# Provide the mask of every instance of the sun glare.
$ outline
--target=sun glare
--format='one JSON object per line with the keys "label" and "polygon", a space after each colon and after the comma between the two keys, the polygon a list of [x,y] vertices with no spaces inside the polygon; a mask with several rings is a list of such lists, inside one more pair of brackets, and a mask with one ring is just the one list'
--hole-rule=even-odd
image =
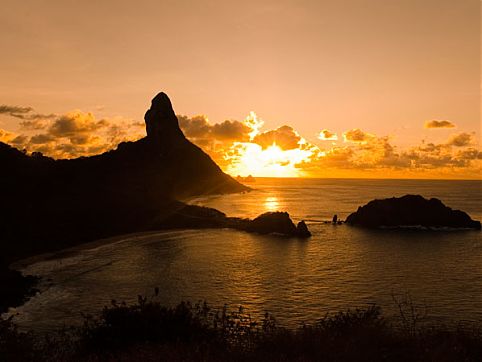
{"label": "sun glare", "polygon": [[264,149],[258,144],[245,142],[247,143],[236,143],[233,147],[232,152],[225,157],[231,161],[227,171],[231,174],[244,176],[249,175],[260,177],[298,177],[303,175],[301,169],[296,165],[310,158],[312,151],[298,149],[282,150],[278,145],[274,144]]}
{"label": "sun glare", "polygon": [[268,197],[265,199],[264,206],[267,211],[277,211],[279,208],[279,202],[277,197]]}
{"label": "sun glare", "polygon": [[275,143],[265,148],[258,144],[251,141],[259,134],[264,122],[258,118],[254,112],[250,112],[244,123],[253,130],[250,135],[250,142],[235,142],[225,157],[229,164],[227,171],[230,174],[235,176],[239,175],[244,176],[252,175],[256,177],[298,177],[303,176],[303,171],[297,166],[304,162],[308,162],[314,153],[312,149],[306,147],[306,141],[301,138],[298,148],[285,150]]}

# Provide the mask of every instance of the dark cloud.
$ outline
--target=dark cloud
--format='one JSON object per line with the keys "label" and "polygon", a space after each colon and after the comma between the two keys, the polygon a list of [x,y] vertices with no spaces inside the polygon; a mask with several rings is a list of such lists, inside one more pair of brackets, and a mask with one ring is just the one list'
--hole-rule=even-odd
{"label": "dark cloud", "polygon": [[37,119],[33,120],[25,120],[21,122],[20,123],[21,127],[22,127],[28,130],[41,130],[46,128],[49,124],[48,120],[44,119]]}
{"label": "dark cloud", "polygon": [[179,124],[184,133],[186,137],[191,138],[198,138],[200,139],[209,137],[211,129],[211,125],[206,117],[202,115],[196,116],[190,118],[186,116],[179,115],[178,118]]}
{"label": "dark cloud", "polygon": [[301,140],[301,136],[291,127],[286,125],[273,130],[269,131],[258,134],[253,140],[252,142],[256,143],[265,148],[266,148],[274,144],[274,143],[282,149],[285,150],[295,149],[299,147],[299,144]]}
{"label": "dark cloud", "polygon": [[10,143],[16,146],[20,146],[23,145],[28,142],[29,138],[28,136],[24,135],[18,135],[10,141]]}
{"label": "dark cloud", "polygon": [[249,133],[253,130],[249,127],[240,121],[233,121],[227,120],[221,123],[210,124],[208,119],[202,115],[191,117],[181,116],[178,116],[179,124],[185,135],[192,140],[200,142],[217,141],[223,142],[228,141],[245,141],[249,139]]}
{"label": "dark cloud", "polygon": [[359,129],[353,129],[343,133],[343,136],[345,141],[356,142],[366,142],[374,137],[374,136]]}
{"label": "dark cloud", "polygon": [[33,111],[32,107],[13,106],[5,105],[0,105],[0,114],[7,114],[15,117],[15,115],[24,114]]}
{"label": "dark cloud", "polygon": [[36,145],[41,144],[47,144],[45,143],[53,142],[55,139],[56,138],[51,135],[47,134],[38,134],[31,137],[29,142],[32,144]]}
{"label": "dark cloud", "polygon": [[481,151],[474,148],[466,148],[468,149],[461,150],[457,152],[457,156],[459,159],[472,160],[482,160],[482,153]]}
{"label": "dark cloud", "polygon": [[221,123],[211,124],[206,116],[201,115],[190,117],[178,115],[179,125],[187,138],[200,147],[212,157],[216,163],[222,167],[228,167],[228,162],[225,157],[235,142],[246,142],[250,139],[249,135],[253,129],[243,122],[232,120],[227,120]]}
{"label": "dark cloud", "polygon": [[457,127],[453,123],[447,120],[440,120],[442,121],[436,120],[433,120],[425,122],[425,128],[431,129],[436,128],[434,129],[441,128],[452,128]]}
{"label": "dark cloud", "polygon": [[468,133],[459,133],[461,134],[454,135],[450,138],[447,144],[453,146],[460,147],[469,146],[472,142],[472,135]]}
{"label": "dark cloud", "polygon": [[49,114],[33,113],[34,109],[31,107],[16,106],[4,105],[0,105],[0,114],[5,114],[12,117],[18,118],[24,120],[28,120],[51,119],[57,116],[54,114]]}
{"label": "dark cloud", "polygon": [[96,121],[92,113],[83,113],[78,111],[76,112],[71,112],[56,119],[48,129],[48,133],[57,137],[77,137],[81,134],[84,134],[94,132],[109,126],[109,122],[104,119]]}
{"label": "dark cloud", "polygon": [[231,121],[227,120],[223,122],[212,125],[212,134],[216,139],[223,140],[243,142],[249,140],[249,133],[253,130],[241,122],[237,121]]}

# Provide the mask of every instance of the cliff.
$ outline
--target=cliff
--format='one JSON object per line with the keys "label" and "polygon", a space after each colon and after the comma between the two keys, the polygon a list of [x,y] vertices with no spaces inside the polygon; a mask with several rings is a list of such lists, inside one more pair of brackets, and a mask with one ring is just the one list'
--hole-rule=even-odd
{"label": "cliff", "polygon": [[2,192],[2,204],[0,212],[0,244],[8,259],[122,233],[151,229],[163,219],[186,205],[176,200],[195,195],[240,192],[248,189],[223,172],[206,153],[186,139],[182,132],[168,96],[160,92],[154,99],[145,116],[147,136],[139,141],[122,143],[116,149],[99,155],[68,160],[56,160],[36,154],[31,156],[0,142],[0,188]]}

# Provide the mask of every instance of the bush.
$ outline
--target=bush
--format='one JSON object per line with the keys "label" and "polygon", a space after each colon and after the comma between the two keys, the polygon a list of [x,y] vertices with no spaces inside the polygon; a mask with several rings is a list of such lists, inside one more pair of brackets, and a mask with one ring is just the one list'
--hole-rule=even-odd
{"label": "bush", "polygon": [[223,360],[240,361],[262,360],[267,361],[413,361],[478,361],[482,355],[482,335],[479,328],[461,328],[451,329],[439,326],[406,328],[406,318],[398,325],[391,324],[384,318],[379,307],[373,306],[363,310],[350,310],[326,316],[322,319],[294,330],[279,327],[273,317],[267,313],[261,322],[253,321],[251,317],[241,306],[238,310],[229,311],[227,305],[219,311],[212,310],[206,303],[195,303],[183,302],[172,308],[165,307],[155,301],[139,296],[137,304],[129,305],[112,301],[111,306],[104,308],[98,317],[86,316],[82,327],[65,330],[43,340],[35,339],[33,333],[20,333],[10,319],[0,323],[0,360],[95,360],[158,360],[183,361],[190,360],[219,361]]}

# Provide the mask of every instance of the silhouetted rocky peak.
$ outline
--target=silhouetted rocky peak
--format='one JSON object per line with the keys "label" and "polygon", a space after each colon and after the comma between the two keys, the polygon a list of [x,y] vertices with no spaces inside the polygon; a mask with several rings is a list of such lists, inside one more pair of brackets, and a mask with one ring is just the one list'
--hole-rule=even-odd
{"label": "silhouetted rocky peak", "polygon": [[7,190],[2,200],[4,207],[0,209],[0,241],[4,241],[2,251],[3,255],[25,255],[123,233],[150,230],[161,220],[167,217],[184,204],[175,200],[188,198],[197,195],[230,193],[245,191],[249,189],[224,173],[208,155],[184,137],[169,98],[165,93],[159,93],[153,100],[150,108],[145,115],[147,137],[133,142],[122,143],[116,149],[94,156],[65,160],[56,160],[36,154],[29,155],[0,142],[0,166],[3,172],[0,178],[0,190]]}
{"label": "silhouetted rocky peak", "polygon": [[176,116],[169,98],[165,93],[161,92],[155,96],[152,100],[150,109],[145,113],[145,118],[147,138],[150,142],[160,146],[161,150],[165,152],[170,150],[173,147],[179,146],[187,142],[187,141],[181,130]]}

